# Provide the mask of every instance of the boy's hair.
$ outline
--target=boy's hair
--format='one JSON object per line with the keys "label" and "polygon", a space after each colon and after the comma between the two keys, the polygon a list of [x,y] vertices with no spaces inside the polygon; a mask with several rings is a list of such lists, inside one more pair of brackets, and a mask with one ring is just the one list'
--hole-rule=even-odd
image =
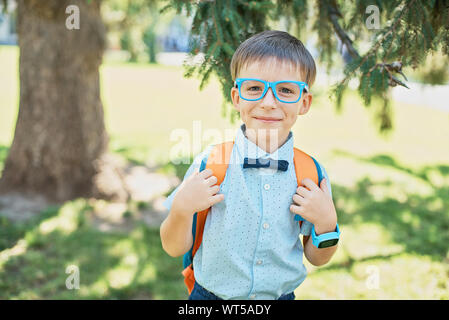
{"label": "boy's hair", "polygon": [[310,88],[314,82],[316,74],[316,66],[313,58],[309,52],[304,46],[302,42],[287,32],[271,30],[269,31],[264,31],[253,36],[242,42],[233,55],[230,67],[233,81],[237,78],[240,70],[250,62],[253,62],[267,58],[276,58],[281,61],[289,61],[294,65],[300,68],[301,75]]}

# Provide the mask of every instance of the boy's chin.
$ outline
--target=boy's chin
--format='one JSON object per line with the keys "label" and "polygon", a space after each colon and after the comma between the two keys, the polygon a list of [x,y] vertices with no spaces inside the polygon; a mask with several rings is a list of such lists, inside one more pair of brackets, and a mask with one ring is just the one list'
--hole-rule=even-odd
{"label": "boy's chin", "polygon": [[[280,121],[276,123],[246,123],[245,125],[247,133],[249,130],[254,132],[257,134],[282,134],[280,133],[285,131],[284,130]],[[256,120],[255,122],[260,122]],[[263,132],[266,131],[266,133]]]}
{"label": "boy's chin", "polygon": [[248,128],[252,128],[256,130],[260,130],[265,129],[267,130],[272,129],[282,130],[282,124],[283,126],[282,120],[270,122],[263,121],[256,119],[253,120],[251,124],[246,126]]}

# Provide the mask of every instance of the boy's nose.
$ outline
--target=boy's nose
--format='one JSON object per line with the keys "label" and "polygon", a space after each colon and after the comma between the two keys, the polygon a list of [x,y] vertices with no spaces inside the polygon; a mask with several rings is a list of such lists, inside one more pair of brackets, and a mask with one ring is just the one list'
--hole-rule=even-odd
{"label": "boy's nose", "polygon": [[267,108],[275,108],[276,106],[276,99],[272,91],[272,88],[268,88],[268,89],[265,95],[262,99],[261,104],[262,107]]}

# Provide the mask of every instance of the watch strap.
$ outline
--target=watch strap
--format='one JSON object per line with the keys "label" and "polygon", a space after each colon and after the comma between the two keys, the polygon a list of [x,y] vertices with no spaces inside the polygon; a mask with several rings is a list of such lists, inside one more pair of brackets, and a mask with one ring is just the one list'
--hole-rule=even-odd
{"label": "watch strap", "polygon": [[335,245],[338,241],[340,234],[340,230],[337,222],[335,231],[322,234],[318,236],[316,234],[314,224],[312,227],[312,233],[311,231],[312,237],[312,243],[318,248],[320,248],[320,244],[328,241],[335,240],[332,245],[328,245],[330,246]]}

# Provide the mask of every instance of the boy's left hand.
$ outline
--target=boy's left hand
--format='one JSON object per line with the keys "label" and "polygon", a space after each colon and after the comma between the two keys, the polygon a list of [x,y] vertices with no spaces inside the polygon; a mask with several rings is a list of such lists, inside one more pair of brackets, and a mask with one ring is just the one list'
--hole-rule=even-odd
{"label": "boy's left hand", "polygon": [[337,219],[336,211],[327,185],[326,179],[323,178],[319,188],[311,179],[307,178],[301,181],[302,186],[298,187],[295,194],[293,196],[293,203],[290,207],[290,211],[299,215],[314,225],[316,234],[320,234],[334,231],[336,227]]}

